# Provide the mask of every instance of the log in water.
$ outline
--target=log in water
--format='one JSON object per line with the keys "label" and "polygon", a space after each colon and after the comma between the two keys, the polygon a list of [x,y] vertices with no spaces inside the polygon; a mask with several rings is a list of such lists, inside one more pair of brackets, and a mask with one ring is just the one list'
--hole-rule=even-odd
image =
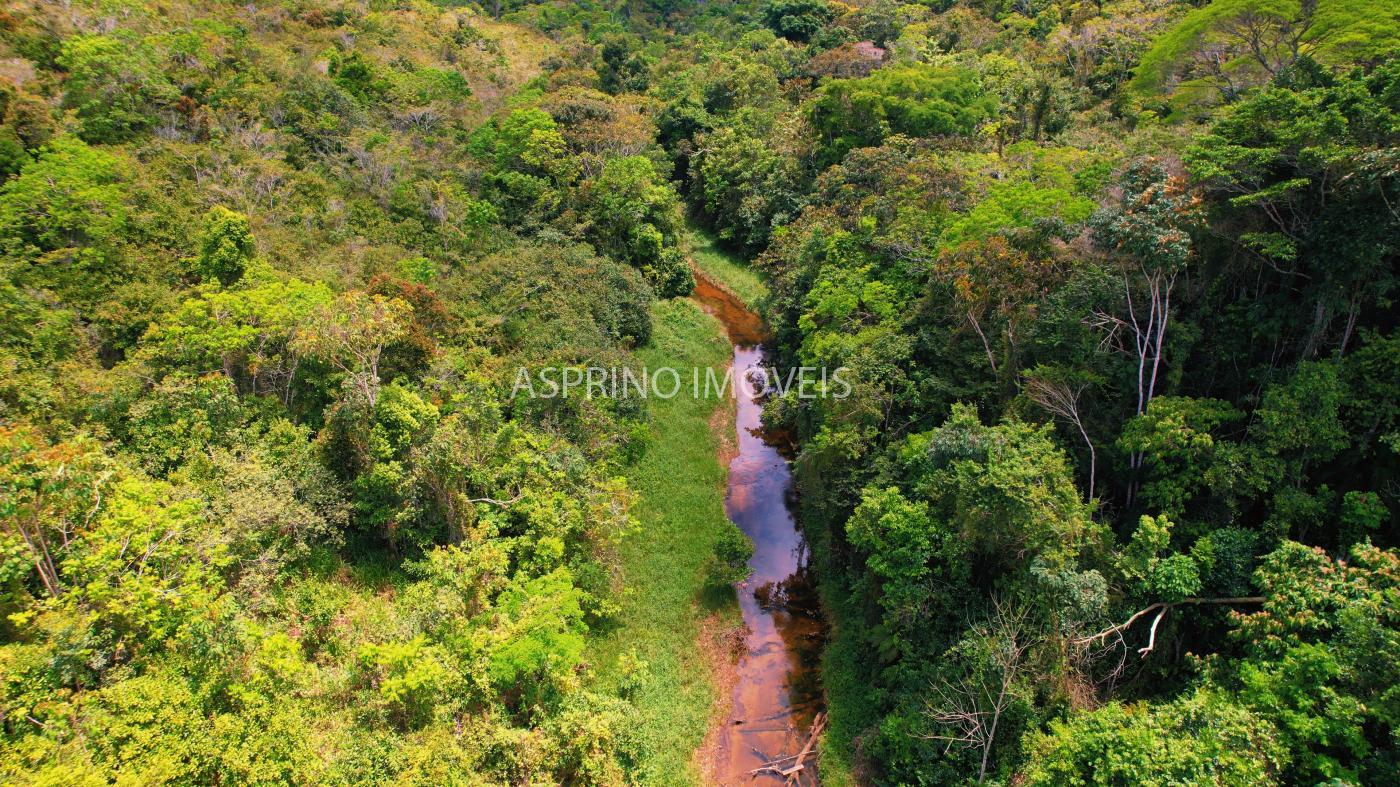
{"label": "log in water", "polygon": [[[736,384],[738,452],[730,463],[726,509],[731,520],[753,541],[752,576],[736,590],[747,630],[744,650],[738,661],[730,715],[719,735],[714,772],[723,785],[784,782],[775,774],[750,775],[759,766],[800,751],[823,701],[817,671],[825,630],[807,570],[805,544],[791,512],[792,475],[778,442],[761,428],[762,401],[747,397],[745,387]],[[700,277],[695,298],[724,323],[734,347],[734,379],[763,363],[762,322],[729,293]],[[801,782],[815,784],[815,769],[808,764]]]}

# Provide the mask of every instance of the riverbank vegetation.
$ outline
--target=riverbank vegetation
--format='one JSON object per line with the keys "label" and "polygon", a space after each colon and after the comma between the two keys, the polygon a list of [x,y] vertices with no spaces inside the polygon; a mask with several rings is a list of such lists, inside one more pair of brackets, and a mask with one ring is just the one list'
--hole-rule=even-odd
{"label": "riverbank vegetation", "polygon": [[793,365],[846,366],[857,380],[850,399],[777,400],[766,413],[801,439],[797,470],[803,517],[834,623],[825,676],[832,721],[822,759],[827,782],[922,783],[1372,783],[1396,778],[1390,691],[1397,626],[1382,600],[1396,593],[1393,403],[1400,380],[1388,358],[1394,319],[1399,64],[1390,13],[1338,4],[1149,3],[917,6],[770,2],[732,45],[703,50],[686,76],[663,76],[664,118],[688,118],[687,131],[671,145],[693,208],[734,248],[757,254],[771,290],[766,309],[782,360]]}
{"label": "riverbank vegetation", "polygon": [[[713,543],[726,543],[709,410],[689,401],[511,398],[515,369],[725,358],[715,327],[688,303],[692,261],[747,300],[760,290],[780,363],[848,368],[850,398],[770,401],[767,417],[795,438],[802,516],[833,625],[824,674],[831,708],[820,759],[826,783],[1363,784],[1400,781],[1400,658],[1395,274],[1400,223],[1400,20],[1389,3],[1334,0],[868,1],[786,0],[431,3],[418,0],[301,0],[266,3],[18,2],[0,8],[0,770],[11,783],[671,783],[686,779],[714,696],[691,652]],[[762,283],[694,238],[688,220],[757,265]]]}
{"label": "riverbank vegetation", "polygon": [[754,268],[720,245],[715,237],[702,231],[694,231],[689,236],[689,250],[696,267],[713,282],[733,295],[748,308],[758,310],[769,292],[760,275]]}
{"label": "riverbank vegetation", "polygon": [[642,400],[511,398],[514,369],[636,360],[724,364],[729,354],[717,327],[693,307],[657,301],[689,290],[680,205],[641,105],[584,87],[552,91],[541,77],[568,48],[527,27],[425,3],[282,4],[14,3],[0,13],[2,109],[0,409],[0,637],[0,772],[7,784],[386,783],[671,783],[705,732],[714,696],[693,656],[705,566],[726,527],[710,411],[650,411]]}

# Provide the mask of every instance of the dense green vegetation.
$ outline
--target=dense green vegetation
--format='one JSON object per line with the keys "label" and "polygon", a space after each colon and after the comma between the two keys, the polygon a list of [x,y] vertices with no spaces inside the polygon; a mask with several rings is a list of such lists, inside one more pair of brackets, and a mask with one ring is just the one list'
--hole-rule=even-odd
{"label": "dense green vegetation", "polygon": [[[736,532],[724,519],[709,403],[653,416],[640,400],[510,398],[514,368],[592,362],[668,361],[715,365],[729,356],[714,324],[656,298],[689,291],[680,204],[643,105],[582,86],[544,93],[542,61],[570,50],[523,27],[420,3],[150,6],[146,4],[12,4],[0,18],[4,55],[0,248],[3,330],[0,334],[0,577],[2,774],[6,783],[589,783],[665,782],[703,736],[714,697],[694,650],[714,546]],[[686,440],[695,452],[657,457],[656,442]],[[642,565],[661,541],[671,543],[666,570]]]}
{"label": "dense green vegetation", "polygon": [[[1395,304],[1400,233],[1400,29],[1391,3],[1251,1],[742,0],[435,3],[416,0],[292,0],[264,3],[12,2],[0,11],[0,770],[6,783],[670,784],[689,781],[715,693],[695,652],[701,622],[745,551],[720,515],[711,401],[511,397],[517,367],[724,362],[716,326],[687,302],[691,261],[766,312],[781,363],[847,368],[851,397],[773,400],[766,416],[796,437],[801,514],[832,627],[823,674],[831,713],[820,762],[826,784],[1385,784],[1400,781],[1400,528],[1400,353]],[[753,258],[762,281],[725,255]]]}
{"label": "dense green vegetation", "polygon": [[[1022,779],[1030,783],[1385,783],[1397,778],[1393,704],[1397,626],[1384,601],[1396,588],[1393,404],[1400,377],[1391,361],[1397,230],[1395,146],[1400,139],[1400,69],[1389,27],[1364,31],[1389,11],[1214,2],[1201,10],[1137,3],[1016,7],[969,3],[942,10],[874,3],[843,12],[818,31],[769,41],[750,31],[713,58],[748,61],[722,73],[780,86],[711,108],[689,140],[672,144],[695,208],[734,246],[758,251],[772,291],[766,305],[782,356],[792,364],[848,366],[857,382],[851,399],[774,402],[768,416],[802,437],[798,470],[803,516],[835,627],[825,677],[833,720],[823,755],[825,780],[899,784]],[[1204,76],[1179,89],[1162,75],[1200,69],[1189,50],[1229,44],[1228,89]],[[872,44],[887,48],[879,64],[859,63]]]}

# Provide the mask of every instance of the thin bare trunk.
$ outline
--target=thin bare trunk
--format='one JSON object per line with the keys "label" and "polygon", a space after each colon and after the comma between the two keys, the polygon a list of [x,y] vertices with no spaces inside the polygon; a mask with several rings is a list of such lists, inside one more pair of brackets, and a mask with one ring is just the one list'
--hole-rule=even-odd
{"label": "thin bare trunk", "polygon": [[1359,310],[1358,296],[1354,293],[1349,305],[1347,322],[1338,350],[1339,355],[1345,354],[1348,344],[1355,328]]}
{"label": "thin bare trunk", "polygon": [[1166,282],[1164,290],[1161,286],[1160,281],[1154,285],[1153,290],[1154,303],[1160,296],[1162,301],[1158,317],[1158,321],[1155,327],[1156,333],[1152,367],[1147,394],[1147,402],[1148,406],[1155,395],[1155,388],[1163,351],[1164,339],[1170,314],[1171,300],[1171,295],[1176,276],[1174,273]]}
{"label": "thin bare trunk", "polygon": [[1083,426],[1077,423],[1081,435],[1089,451],[1090,458],[1088,494],[1088,498],[1091,502],[1095,498],[1096,480],[1096,451],[1094,446]]}
{"label": "thin bare trunk", "polygon": [[972,313],[968,312],[967,317],[970,323],[981,340],[992,371],[997,372],[997,365],[993,353],[986,336]]}
{"label": "thin bare trunk", "polygon": [[1073,389],[1066,383],[1049,380],[1043,377],[1027,376],[1024,385],[1024,391],[1030,399],[1047,411],[1067,421],[1075,426],[1089,451],[1090,462],[1089,471],[1088,500],[1094,500],[1096,484],[1096,449],[1084,426],[1080,412],[1079,401],[1085,386]]}
{"label": "thin bare trunk", "polygon": [[996,641],[991,657],[1000,677],[995,684],[990,685],[983,679],[968,677],[956,683],[943,682],[933,688],[939,697],[926,710],[927,717],[948,731],[922,736],[928,739],[945,741],[948,747],[959,745],[980,750],[979,784],[985,780],[1001,716],[1010,708],[1015,697],[1014,690],[1024,667],[1024,658],[1032,643],[1026,637],[1024,611],[1013,612],[994,601],[996,610],[991,621],[977,629],[978,635]]}
{"label": "thin bare trunk", "polygon": [[15,528],[19,533],[29,550],[34,564],[35,569],[46,589],[53,598],[58,598],[61,594],[58,577],[58,573],[49,551],[41,529],[36,525],[35,532],[31,535],[23,525],[17,522]]}

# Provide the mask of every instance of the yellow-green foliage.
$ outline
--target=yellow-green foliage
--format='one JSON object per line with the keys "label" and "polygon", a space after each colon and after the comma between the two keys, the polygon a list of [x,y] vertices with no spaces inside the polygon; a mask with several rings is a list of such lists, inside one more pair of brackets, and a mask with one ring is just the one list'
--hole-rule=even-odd
{"label": "yellow-green foliage", "polygon": [[969,241],[982,240],[994,233],[1028,229],[1037,221],[1054,220],[1070,224],[1081,222],[1091,214],[1096,204],[1089,197],[1094,186],[1094,155],[1076,149],[1040,147],[1028,141],[1009,147],[1002,156],[967,156],[964,161],[970,173],[969,185],[977,189],[985,189],[981,197],[965,214],[953,218],[940,236],[940,248],[949,250]]}
{"label": "yellow-green foliage", "polygon": [[[1400,43],[1400,7],[1385,0],[1317,0],[1310,24],[1301,24],[1303,3],[1298,0],[1216,0],[1188,14],[1158,38],[1142,58],[1128,89],[1144,101],[1163,94],[1174,95],[1174,104],[1182,107],[1212,98],[1221,82],[1206,75],[1197,60],[1210,51],[1220,50],[1223,72],[1242,88],[1266,82],[1272,69],[1291,58],[1293,31],[1298,30],[1299,51],[1334,67],[1373,62]],[[1260,49],[1270,66],[1265,67],[1248,44],[1252,38],[1263,43]]]}

